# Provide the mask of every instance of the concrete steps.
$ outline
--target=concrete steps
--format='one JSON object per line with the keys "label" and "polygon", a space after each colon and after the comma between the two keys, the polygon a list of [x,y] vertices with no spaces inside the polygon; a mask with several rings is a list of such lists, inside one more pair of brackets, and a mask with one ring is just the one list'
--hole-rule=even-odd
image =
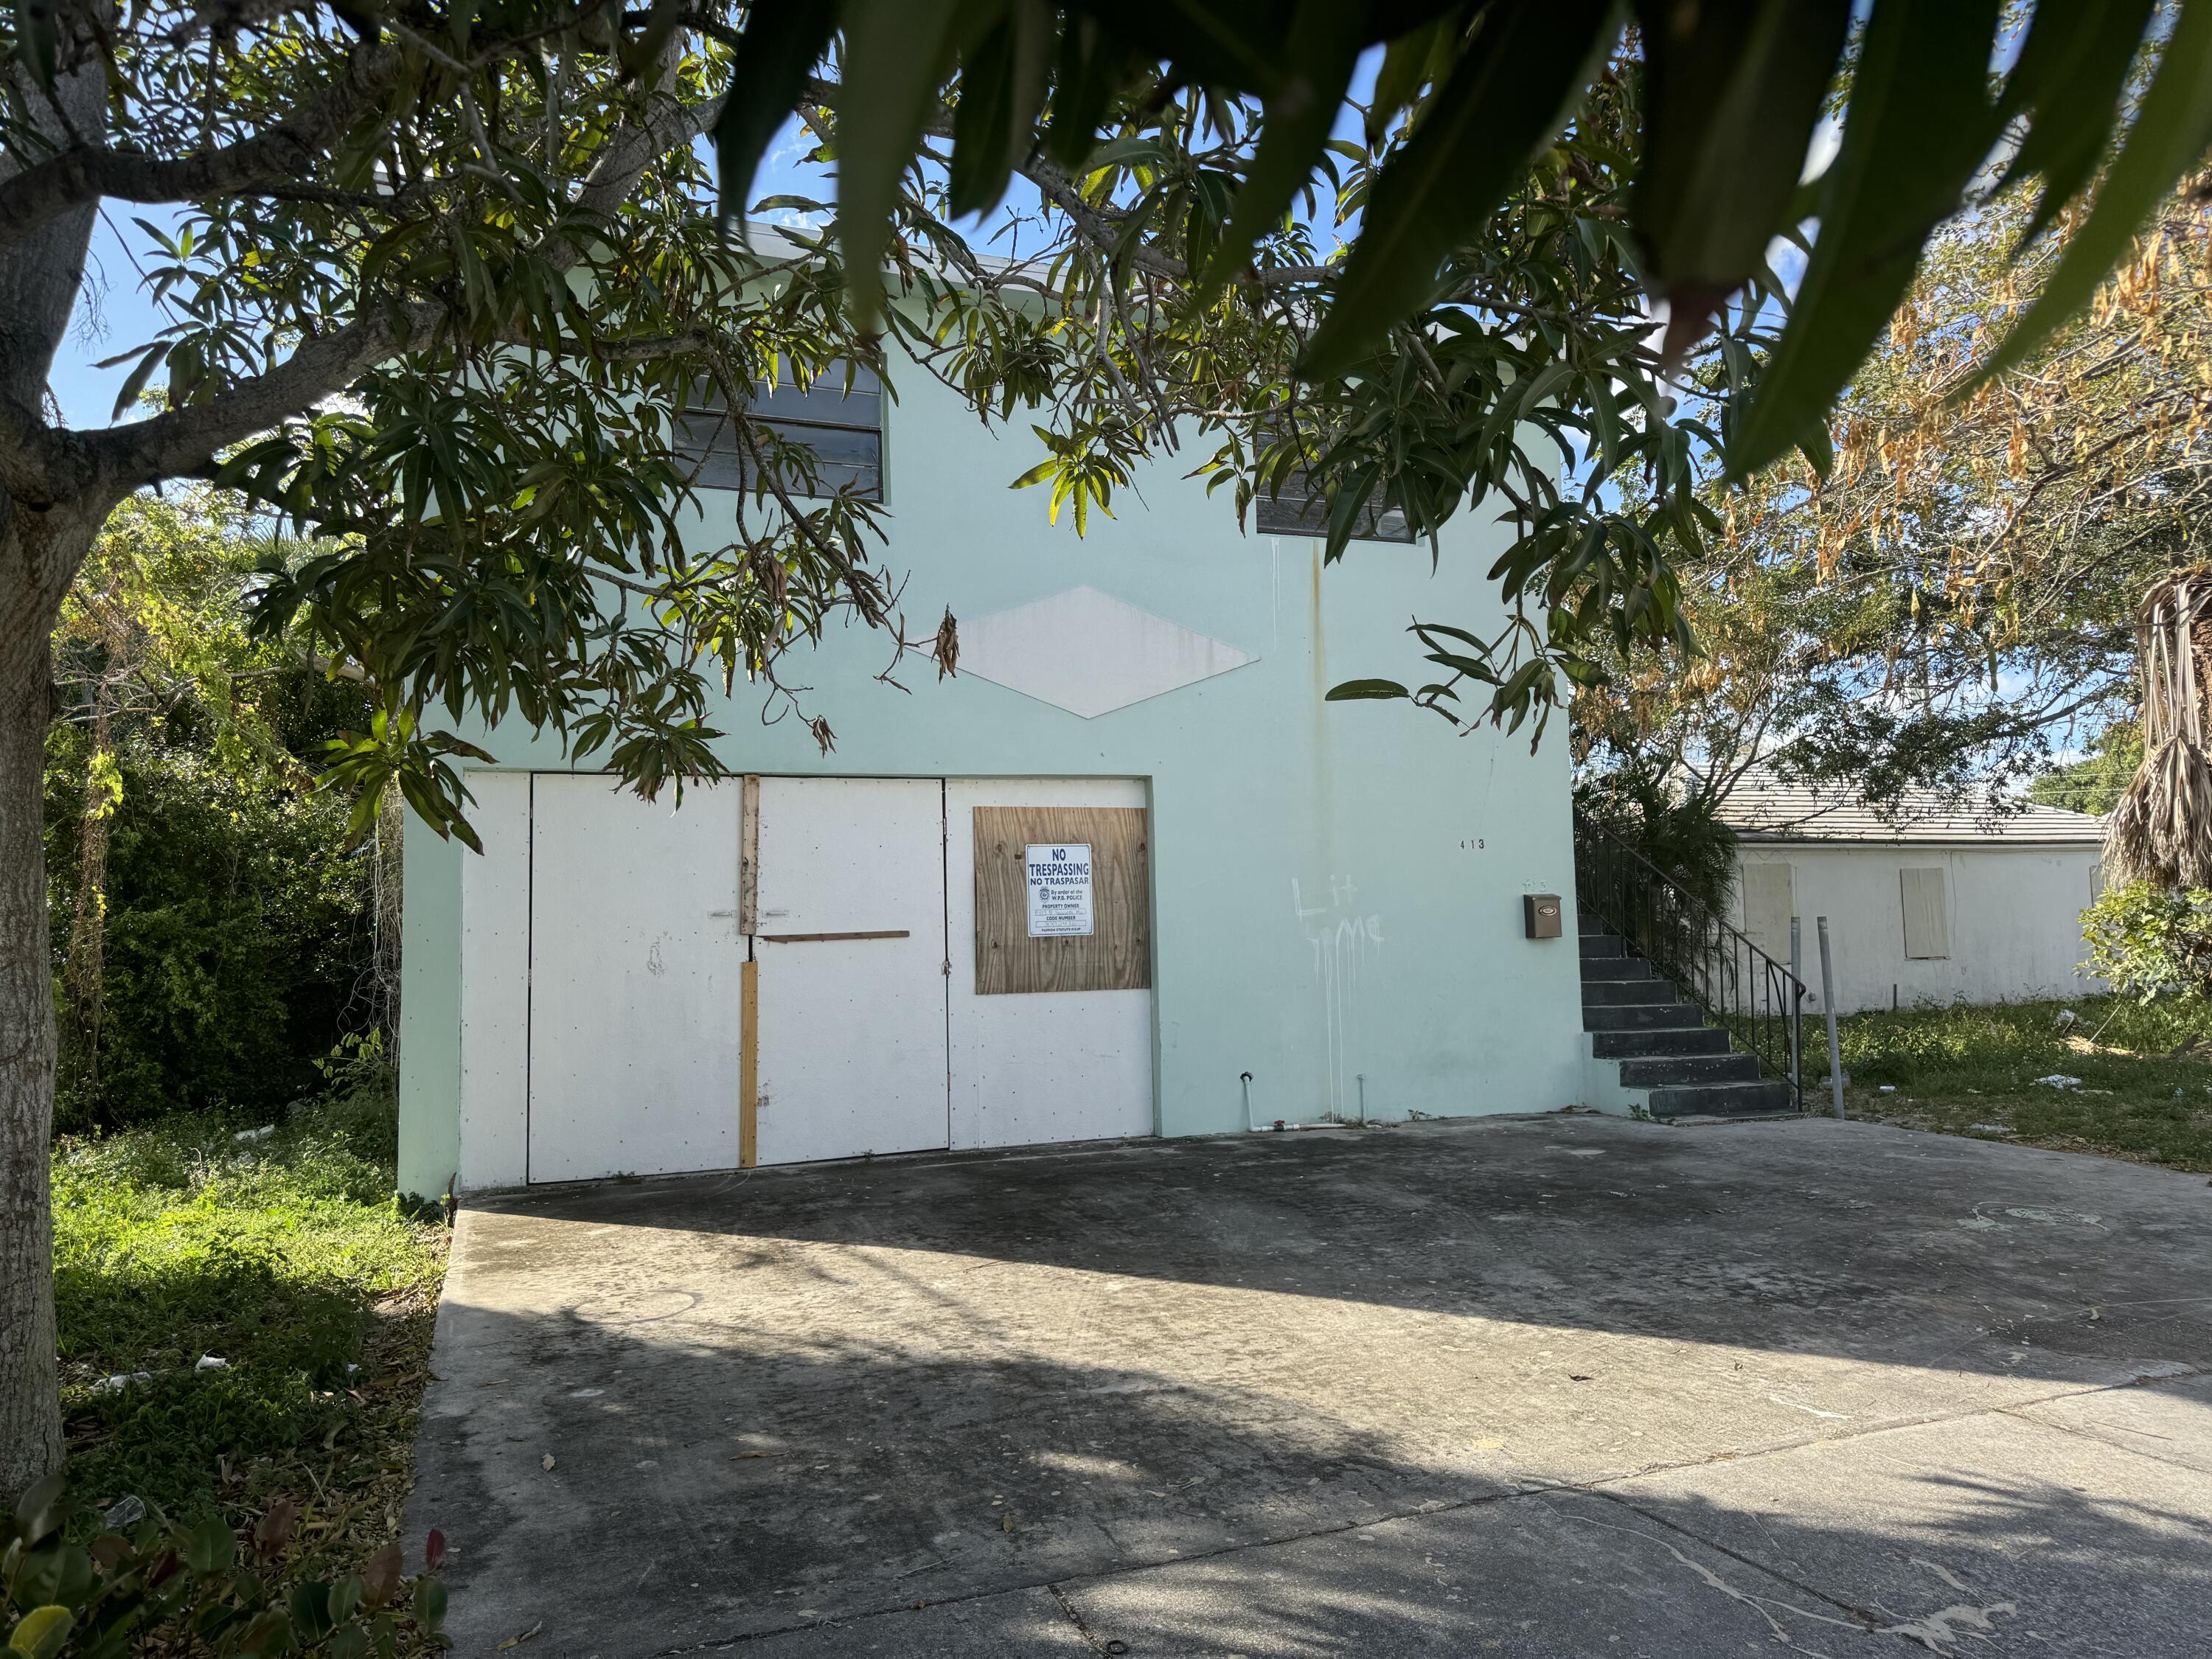
{"label": "concrete steps", "polygon": [[1661,1056],[1696,1056],[1727,1054],[1729,1051],[1729,1034],[1718,1027],[1703,1025],[1686,1027],[1664,1027],[1628,1030],[1598,1029],[1591,1030],[1594,1054],[1599,1058],[1627,1060]]}
{"label": "concrete steps", "polygon": [[1692,1118],[1741,1119],[1795,1115],[1788,1081],[1763,1078],[1755,1055],[1733,1051],[1727,1031],[1707,1022],[1702,1010],[1682,998],[1674,984],[1656,975],[1650,963],[1628,953],[1625,941],[1586,914],[1580,917],[1578,939],[1585,1030],[1590,1033],[1594,1058],[1617,1062],[1621,1087],[1645,1091],[1646,1110],[1662,1121]]}

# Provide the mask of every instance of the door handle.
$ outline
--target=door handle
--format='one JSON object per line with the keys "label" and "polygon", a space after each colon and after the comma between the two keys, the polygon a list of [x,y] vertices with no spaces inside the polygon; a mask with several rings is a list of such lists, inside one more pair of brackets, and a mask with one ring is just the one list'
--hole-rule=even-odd
{"label": "door handle", "polygon": [[910,930],[888,930],[811,933],[757,935],[765,943],[799,943],[904,939],[911,937]]}

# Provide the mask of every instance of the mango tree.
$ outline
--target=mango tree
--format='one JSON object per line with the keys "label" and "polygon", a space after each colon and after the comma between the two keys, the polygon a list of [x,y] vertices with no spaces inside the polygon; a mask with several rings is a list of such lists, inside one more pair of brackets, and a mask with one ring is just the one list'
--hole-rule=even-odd
{"label": "mango tree", "polygon": [[[809,456],[748,410],[753,386],[865,368],[943,377],[986,419],[1036,424],[1044,459],[1024,477],[1086,515],[1148,454],[1181,452],[1237,506],[1300,475],[1328,499],[1331,557],[1379,494],[1425,533],[1465,510],[1505,521],[1503,630],[1424,623],[1430,683],[1339,687],[1520,724],[1594,672],[1591,642],[1686,649],[1669,559],[1715,529],[1696,462],[1717,453],[1739,474],[1802,447],[1825,465],[1824,412],[1884,326],[1931,231],[2002,176],[2084,217],[2058,277],[1984,365],[2000,368],[2077,307],[2212,134],[2212,3],[1804,0],[21,0],[5,52],[0,191],[0,1492],[58,1461],[46,1178],[55,1042],[38,799],[54,619],[107,513],[133,492],[191,477],[238,493],[316,546],[266,571],[261,617],[373,691],[375,713],[330,769],[364,804],[395,785],[432,829],[467,837],[461,717],[535,722],[647,791],[714,771],[710,692],[736,684],[805,719],[782,653],[841,613],[884,630],[888,651],[953,652],[949,624],[907,629],[873,503],[817,485]],[[46,381],[82,289],[94,216],[145,210],[142,240],[166,325],[132,349],[114,425],[81,432],[55,419]],[[794,121],[838,173],[834,217],[821,234],[748,241],[741,224],[757,158]],[[721,421],[747,459],[738,534],[701,538],[678,410]],[[1698,347],[1719,366],[1718,416],[1678,413],[1669,357]],[[1789,320],[1767,255],[1781,237],[1809,247]],[[1011,215],[1024,234],[998,258],[976,232]]]}

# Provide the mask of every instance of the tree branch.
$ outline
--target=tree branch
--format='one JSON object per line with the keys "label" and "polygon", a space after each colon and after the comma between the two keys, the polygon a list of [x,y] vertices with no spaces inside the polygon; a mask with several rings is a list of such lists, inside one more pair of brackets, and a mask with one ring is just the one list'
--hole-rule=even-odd
{"label": "tree branch", "polygon": [[204,403],[170,410],[146,421],[112,427],[79,440],[100,473],[118,495],[152,482],[198,471],[225,447],[264,431],[342,391],[372,366],[420,341],[446,313],[438,305],[380,305],[331,334],[307,341],[283,362],[261,374],[239,382]]}
{"label": "tree branch", "polygon": [[396,48],[363,44],[349,52],[343,72],[321,98],[255,137],[180,159],[169,160],[84,145],[73,146],[0,182],[0,242],[20,240],[53,219],[106,197],[141,204],[184,202],[280,185],[295,187],[331,142],[373,109],[400,76],[403,58]]}

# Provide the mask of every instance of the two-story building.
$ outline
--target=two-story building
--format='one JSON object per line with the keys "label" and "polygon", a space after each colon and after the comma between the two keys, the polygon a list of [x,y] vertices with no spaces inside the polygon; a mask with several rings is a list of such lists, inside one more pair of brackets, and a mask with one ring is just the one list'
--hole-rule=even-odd
{"label": "two-story building", "polygon": [[[764,726],[744,688],[715,718],[732,779],[648,802],[568,760],[554,738],[514,724],[473,734],[498,760],[467,775],[483,854],[421,832],[407,838],[400,1185],[422,1193],[894,1153],[1298,1124],[1556,1109],[1584,1092],[1565,735],[1463,734],[1403,702],[1324,702],[1329,686],[1351,677],[1425,678],[1407,624],[1416,615],[1483,628],[1500,616],[1489,570],[1504,532],[1470,514],[1449,526],[1439,563],[1385,523],[1331,568],[1288,496],[1243,534],[1226,499],[1168,465],[1148,471],[1083,538],[1047,524],[1043,492],[1008,488],[1039,456],[1028,428],[988,429],[930,376],[910,370],[893,403],[864,379],[850,396],[781,394],[770,408],[807,426],[827,477],[881,494],[909,614],[958,617],[957,675],[880,684],[883,642],[858,626],[798,651],[790,672],[837,733],[824,756],[797,720]],[[1528,938],[1523,895],[1566,895],[1563,939]],[[735,486],[736,470],[710,455],[702,481]],[[734,510],[727,491],[702,490],[708,514]]]}

